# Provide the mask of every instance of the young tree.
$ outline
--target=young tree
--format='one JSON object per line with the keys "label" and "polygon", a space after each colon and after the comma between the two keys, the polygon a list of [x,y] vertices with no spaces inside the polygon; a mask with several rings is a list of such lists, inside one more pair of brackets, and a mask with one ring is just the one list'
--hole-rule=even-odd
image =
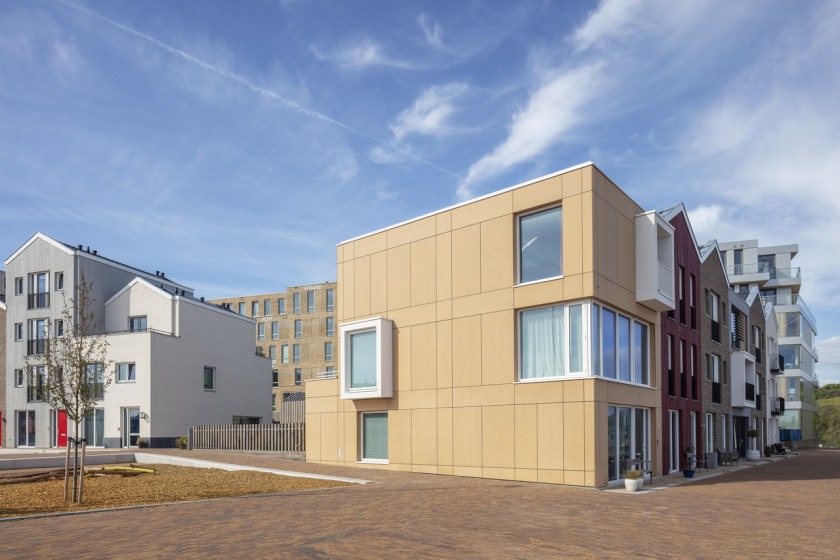
{"label": "young tree", "polygon": [[[55,409],[65,411],[69,422],[73,425],[76,446],[76,458],[73,471],[73,502],[81,500],[77,492],[79,476],[78,443],[80,436],[80,425],[88,414],[92,413],[98,401],[104,398],[105,391],[111,380],[107,358],[108,343],[93,305],[95,301],[91,295],[93,284],[87,282],[82,273],[74,295],[69,302],[65,299],[61,322],[56,326],[48,326],[35,355],[25,357],[31,387],[39,393],[40,399]],[[65,473],[69,471],[69,460],[70,454],[68,445]],[[67,474],[65,474],[65,499],[67,499]]]}

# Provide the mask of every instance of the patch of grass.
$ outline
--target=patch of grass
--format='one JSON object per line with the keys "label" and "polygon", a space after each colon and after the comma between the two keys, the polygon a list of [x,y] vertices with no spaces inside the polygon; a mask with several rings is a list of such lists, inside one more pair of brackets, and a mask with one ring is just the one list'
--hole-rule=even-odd
{"label": "patch of grass", "polygon": [[840,397],[831,397],[833,398],[819,399],[817,400],[817,404],[822,407],[827,406],[840,406]]}

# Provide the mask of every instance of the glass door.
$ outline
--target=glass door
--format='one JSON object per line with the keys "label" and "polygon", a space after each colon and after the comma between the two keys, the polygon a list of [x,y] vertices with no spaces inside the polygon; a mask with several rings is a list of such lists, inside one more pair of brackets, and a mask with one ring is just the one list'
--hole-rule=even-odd
{"label": "glass door", "polygon": [[99,447],[104,447],[104,409],[98,407],[85,417],[84,422],[84,431],[85,437],[88,446]]}
{"label": "glass door", "polygon": [[140,435],[140,412],[139,407],[122,408],[122,447],[133,447],[137,446],[137,441]]}
{"label": "glass door", "polygon": [[680,448],[679,425],[679,412],[672,410],[670,414],[669,428],[670,464],[669,468],[671,473],[679,470],[680,462]]}
{"label": "glass door", "polygon": [[17,447],[35,447],[35,411],[29,411],[17,411]]}

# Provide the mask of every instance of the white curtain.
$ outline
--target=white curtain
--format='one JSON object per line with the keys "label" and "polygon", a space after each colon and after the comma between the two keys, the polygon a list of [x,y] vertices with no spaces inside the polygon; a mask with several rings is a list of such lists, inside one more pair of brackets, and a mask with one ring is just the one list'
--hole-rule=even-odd
{"label": "white curtain", "polygon": [[527,379],[560,376],[565,373],[563,306],[556,306],[523,311],[520,317],[520,379]]}

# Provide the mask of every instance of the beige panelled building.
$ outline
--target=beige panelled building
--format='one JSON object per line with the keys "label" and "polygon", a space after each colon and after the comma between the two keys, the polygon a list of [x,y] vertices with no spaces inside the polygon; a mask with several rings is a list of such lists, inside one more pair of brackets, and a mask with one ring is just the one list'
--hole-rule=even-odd
{"label": "beige panelled building", "polygon": [[256,351],[271,359],[273,380],[272,403],[274,407],[293,393],[304,392],[304,382],[336,369],[338,324],[336,315],[337,307],[337,285],[334,281],[315,284],[290,287],[284,292],[215,299],[210,301],[216,304],[223,304],[242,315],[254,318],[256,322]]}
{"label": "beige panelled building", "polygon": [[628,460],[652,461],[652,471],[661,472],[659,312],[673,308],[673,228],[654,212],[645,212],[591,163],[587,163],[341,243],[337,246],[341,364],[336,378],[306,381],[307,461],[420,472],[601,487],[621,479]]}

